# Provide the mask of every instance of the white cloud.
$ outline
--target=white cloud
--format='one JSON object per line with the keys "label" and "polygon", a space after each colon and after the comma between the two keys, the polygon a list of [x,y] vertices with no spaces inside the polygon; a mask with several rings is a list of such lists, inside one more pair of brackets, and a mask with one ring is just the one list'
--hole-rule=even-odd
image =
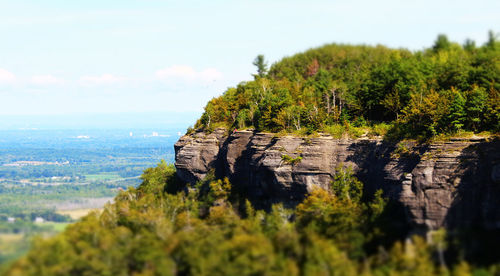
{"label": "white cloud", "polygon": [[16,80],[16,76],[12,73],[4,69],[0,68],[0,83],[11,83],[15,81]]}
{"label": "white cloud", "polygon": [[188,81],[209,82],[216,81],[222,79],[223,74],[214,68],[208,68],[201,71],[197,71],[193,68],[189,66],[185,65],[175,65],[156,71],[155,75],[158,79],[172,81]]}
{"label": "white cloud", "polygon": [[110,74],[103,74],[100,76],[84,76],[80,78],[80,83],[84,85],[100,85],[113,84],[120,83],[128,79]]}
{"label": "white cloud", "polygon": [[41,85],[59,85],[64,83],[64,80],[53,76],[51,75],[35,75],[37,76],[33,76],[30,81],[32,84]]}

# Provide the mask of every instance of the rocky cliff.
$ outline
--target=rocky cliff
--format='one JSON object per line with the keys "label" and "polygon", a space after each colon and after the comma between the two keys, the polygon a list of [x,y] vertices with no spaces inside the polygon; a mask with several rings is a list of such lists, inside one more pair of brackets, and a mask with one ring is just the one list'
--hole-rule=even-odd
{"label": "rocky cliff", "polygon": [[452,228],[456,227],[479,226],[489,229],[500,229],[500,150],[500,142],[481,139],[457,139],[447,142],[419,145],[410,142],[394,143],[385,142],[380,139],[335,139],[327,135],[310,138],[288,136],[278,137],[272,134],[247,131],[239,131],[228,135],[224,129],[218,129],[209,134],[200,132],[184,136],[175,144],[177,175],[186,182],[193,183],[205,176],[213,168],[218,177],[228,177],[234,186],[255,202],[266,204],[277,202],[292,204],[299,202],[314,187],[328,188],[338,166],[351,166],[359,179],[365,183],[366,192],[371,193],[378,189],[383,189],[386,196],[398,203],[403,208],[409,223],[418,228],[427,229],[435,229],[443,226]]}

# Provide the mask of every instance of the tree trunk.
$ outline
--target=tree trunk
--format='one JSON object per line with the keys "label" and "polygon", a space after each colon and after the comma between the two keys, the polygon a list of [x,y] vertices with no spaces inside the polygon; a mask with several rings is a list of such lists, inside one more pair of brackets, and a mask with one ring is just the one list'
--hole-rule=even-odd
{"label": "tree trunk", "polygon": [[334,88],[332,89],[333,103],[333,109],[335,109],[336,105],[336,92],[335,94],[336,89]]}
{"label": "tree trunk", "polygon": [[330,98],[327,92],[325,95],[327,106],[326,108],[328,116],[331,112],[330,102]]}

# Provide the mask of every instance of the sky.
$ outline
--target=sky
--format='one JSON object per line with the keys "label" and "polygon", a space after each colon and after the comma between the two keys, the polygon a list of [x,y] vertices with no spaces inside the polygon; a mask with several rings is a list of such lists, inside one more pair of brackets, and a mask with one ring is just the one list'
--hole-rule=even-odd
{"label": "sky", "polygon": [[[368,1],[361,0],[337,1],[254,0],[250,1],[228,0],[195,1],[143,0],[88,0],[84,1],[50,0],[39,1],[15,0],[10,1],[0,0],[0,120],[17,116],[76,116],[75,114],[109,114],[159,112],[169,113],[184,112],[200,113],[208,100],[223,93],[226,88],[251,79],[255,69],[251,62],[259,54],[263,54],[271,64],[286,56],[328,43],[377,44],[419,50],[431,46],[437,35],[444,32],[452,40],[462,43],[468,37],[480,44],[486,42],[488,30],[500,32],[500,0],[412,1],[390,0]],[[190,116],[180,116],[179,120],[185,119]]]}

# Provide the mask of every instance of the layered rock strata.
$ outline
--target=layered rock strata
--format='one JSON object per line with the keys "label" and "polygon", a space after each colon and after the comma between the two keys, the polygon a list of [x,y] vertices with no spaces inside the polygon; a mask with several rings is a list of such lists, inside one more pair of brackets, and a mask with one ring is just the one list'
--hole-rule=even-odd
{"label": "layered rock strata", "polygon": [[273,134],[248,131],[238,131],[228,135],[224,129],[218,129],[209,134],[200,132],[184,136],[175,144],[177,175],[186,182],[193,183],[203,178],[212,169],[218,177],[228,177],[235,188],[253,201],[267,204],[278,202],[293,204],[301,201],[306,194],[316,187],[328,188],[338,166],[352,167],[359,179],[365,183],[365,192],[372,193],[378,189],[383,189],[386,196],[400,204],[404,210],[409,223],[424,229],[435,229],[441,227],[460,227],[479,226],[491,229],[500,229],[500,152],[500,142],[496,140],[487,142],[483,139],[457,139],[452,141],[420,145],[410,142],[393,143],[385,142],[380,139],[335,139],[327,134],[312,138],[288,136],[279,137]]}

